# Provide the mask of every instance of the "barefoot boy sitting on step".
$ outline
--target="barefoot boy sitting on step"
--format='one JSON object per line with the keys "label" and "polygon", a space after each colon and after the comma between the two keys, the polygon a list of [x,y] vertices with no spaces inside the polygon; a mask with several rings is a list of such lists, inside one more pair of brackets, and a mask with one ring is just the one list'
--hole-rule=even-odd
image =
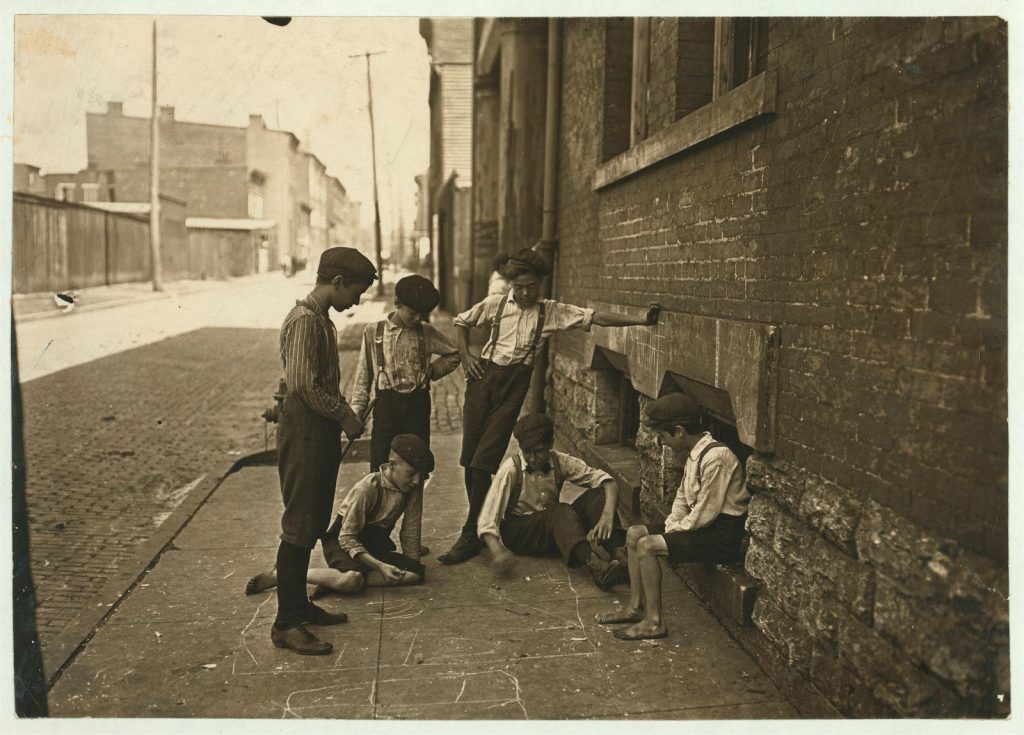
{"label": "barefoot boy sitting on step", "polygon": [[629,604],[626,609],[596,615],[601,624],[628,623],[633,625],[613,631],[616,638],[632,640],[666,637],[667,629],[662,612],[660,557],[667,557],[670,564],[704,561],[722,563],[736,562],[742,558],[741,544],[750,496],[746,489],[744,469],[735,454],[701,427],[701,407],[693,398],[681,393],[674,393],[654,401],[647,407],[644,423],[657,433],[659,443],[677,453],[687,452],[684,473],[669,515],[663,525],[636,525],[627,530],[628,566],[631,586]]}

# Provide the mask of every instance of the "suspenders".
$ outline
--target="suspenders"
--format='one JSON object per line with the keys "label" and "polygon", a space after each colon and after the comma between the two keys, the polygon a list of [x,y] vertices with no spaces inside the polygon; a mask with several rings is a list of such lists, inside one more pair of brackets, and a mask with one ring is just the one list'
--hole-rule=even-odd
{"label": "suspenders", "polygon": [[[541,299],[538,303],[539,309],[536,328],[533,339],[528,350],[518,362],[525,363],[541,345],[546,313],[546,301]],[[501,300],[496,313],[492,321],[489,341],[491,357],[496,347],[501,321],[508,298],[507,293]]]}
{"label": "suspenders", "polygon": [[[517,453],[512,455],[516,471],[514,483],[506,506],[505,519],[509,516],[512,510],[518,503],[521,495],[523,483],[523,469],[520,455]],[[565,480],[563,472],[559,464],[557,457],[553,451],[550,453],[550,461],[554,474],[554,479],[556,488],[556,492],[560,493]]]}
{"label": "suspenders", "polygon": [[719,447],[727,447],[728,445],[722,442],[715,441],[710,443],[703,448],[696,461],[696,475],[698,486],[701,484],[701,469],[702,471],[701,463],[705,455],[712,449]]}
{"label": "suspenders", "polygon": [[[375,377],[375,386],[377,390],[382,390],[382,380],[386,380],[383,344],[384,333],[387,320],[381,320],[376,325],[374,341],[374,346],[377,369],[377,373]],[[429,385],[429,377],[430,355],[426,349],[425,331],[421,322],[416,327],[419,353],[423,362],[424,382]]]}

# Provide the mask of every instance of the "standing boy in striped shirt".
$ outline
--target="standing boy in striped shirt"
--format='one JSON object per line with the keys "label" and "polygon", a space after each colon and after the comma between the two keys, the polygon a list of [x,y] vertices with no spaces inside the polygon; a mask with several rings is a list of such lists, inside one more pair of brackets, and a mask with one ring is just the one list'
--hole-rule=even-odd
{"label": "standing boy in striped shirt", "polygon": [[315,286],[306,298],[296,303],[283,322],[280,338],[280,351],[288,389],[277,426],[278,466],[284,507],[281,540],[277,554],[277,615],[270,632],[273,645],[307,655],[331,653],[333,646],[310,633],[304,625],[332,625],[345,622],[345,613],[332,614],[313,604],[306,595],[306,579],[311,549],[324,534],[330,520],[341,454],[341,431],[351,440],[360,435],[364,426],[340,392],[340,371],[336,330],[328,315],[331,307],[340,312],[358,304],[361,296],[377,277],[372,263],[355,249],[338,247],[325,250],[321,256]]}
{"label": "standing boy in striped shirt", "polygon": [[[455,318],[458,347],[467,379],[464,407],[462,452],[460,462],[463,467],[469,505],[467,518],[459,538],[450,550],[437,559],[446,564],[461,563],[479,554],[482,544],[477,535],[477,521],[494,474],[506,450],[529,387],[533,362],[542,345],[552,333],[574,329],[589,330],[592,324],[613,327],[656,324],[660,308],[653,304],[641,318],[590,309],[540,298],[541,281],[550,271],[542,256],[530,249],[523,249],[510,258],[504,270],[512,288],[508,294],[489,296]],[[490,325],[490,336],[479,357],[469,352],[469,328]]]}

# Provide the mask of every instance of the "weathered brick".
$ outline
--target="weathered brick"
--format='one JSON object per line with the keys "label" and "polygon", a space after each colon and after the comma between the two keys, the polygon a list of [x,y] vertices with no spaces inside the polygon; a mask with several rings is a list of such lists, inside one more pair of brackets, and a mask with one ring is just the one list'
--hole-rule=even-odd
{"label": "weathered brick", "polygon": [[799,513],[815,528],[823,533],[830,541],[851,554],[855,552],[855,531],[859,522],[863,504],[862,500],[835,484],[822,481],[811,474],[806,481],[806,490],[800,505]]}

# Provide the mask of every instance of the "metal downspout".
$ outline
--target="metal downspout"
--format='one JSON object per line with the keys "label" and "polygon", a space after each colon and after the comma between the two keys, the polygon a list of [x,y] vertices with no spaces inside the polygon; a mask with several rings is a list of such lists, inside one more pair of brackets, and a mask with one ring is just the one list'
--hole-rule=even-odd
{"label": "metal downspout", "polygon": [[[560,118],[561,80],[561,28],[559,19],[551,18],[548,22],[548,48],[544,162],[542,232],[538,249],[552,271],[542,284],[542,298],[551,298],[553,290],[553,269],[557,244],[558,131]],[[549,346],[545,344],[536,358],[532,380],[531,412],[544,412],[546,408],[545,393]]]}

